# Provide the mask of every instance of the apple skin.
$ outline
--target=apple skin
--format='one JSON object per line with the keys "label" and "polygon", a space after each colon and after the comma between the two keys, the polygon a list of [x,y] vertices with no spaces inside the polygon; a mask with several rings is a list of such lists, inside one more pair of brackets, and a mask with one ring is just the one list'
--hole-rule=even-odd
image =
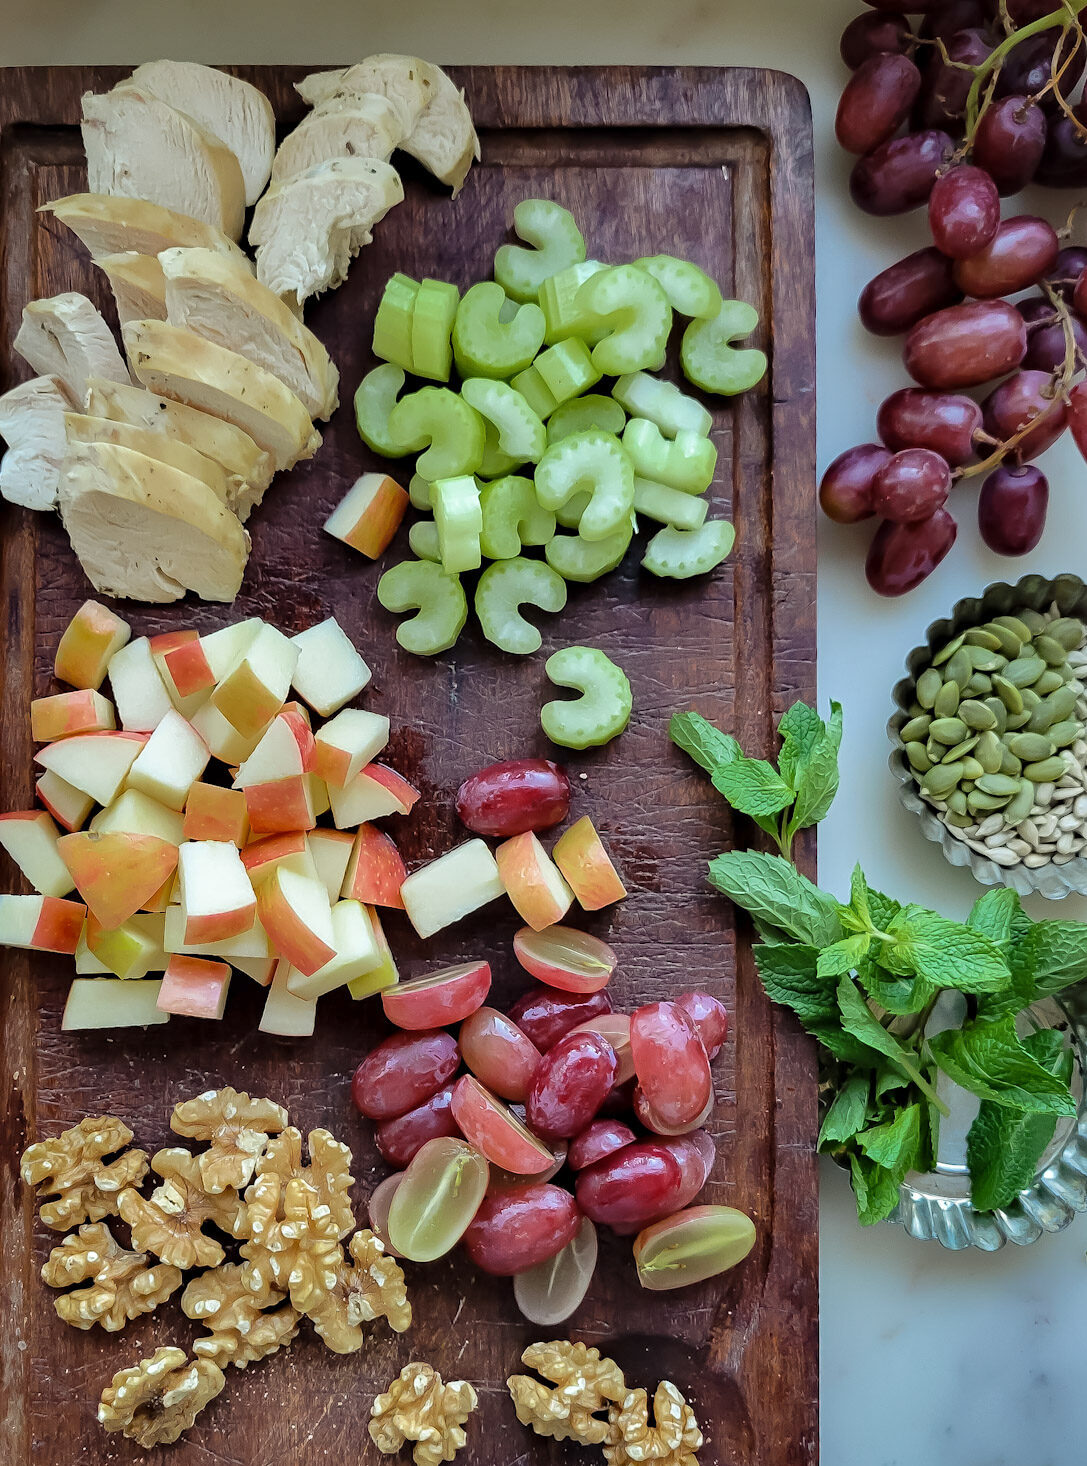
{"label": "apple skin", "polygon": [[[271,942],[285,960],[305,975],[312,976],[335,956],[335,948],[308,924],[304,912],[291,898],[297,887],[285,886],[283,869],[277,869],[269,879],[261,884],[257,892],[258,915]],[[321,897],[327,905],[327,892],[314,878],[312,884],[319,889]],[[297,877],[298,883],[311,883],[311,878]],[[331,916],[329,910],[328,932],[331,936]]]}
{"label": "apple skin", "polygon": [[205,945],[241,935],[252,927],[256,913],[256,898],[249,878],[236,847],[228,842],[187,842],[180,848],[179,861],[184,929],[184,946]]}
{"label": "apple skin", "polygon": [[70,832],[81,828],[94,805],[94,800],[51,771],[45,771],[36,782],[35,789],[37,798],[58,824]]}
{"label": "apple skin", "polygon": [[98,689],[104,680],[110,659],[130,638],[131,630],[128,624],[108,608],[90,599],[79,609],[60,638],[55,656],[54,676],[79,689]]}
{"label": "apple skin", "polygon": [[227,963],[178,954],[172,956],[163,978],[157,1005],[160,1011],[193,1018],[222,1019],[232,971]]}
{"label": "apple skin", "polygon": [[111,731],[75,735],[52,743],[39,750],[34,761],[46,769],[52,771],[103,805],[111,804],[123,784],[135,759],[148,740],[149,734],[124,731]]}
{"label": "apple skin", "polygon": [[190,788],[185,807],[183,832],[185,840],[208,840],[230,842],[241,848],[248,841],[250,827],[244,792],[198,781]]}
{"label": "apple skin", "polygon": [[495,852],[501,879],[512,903],[524,921],[535,930],[539,931],[560,921],[572,904],[573,896],[558,870],[533,832],[525,832],[502,843]]}
{"label": "apple skin", "polygon": [[394,479],[379,473],[368,473],[359,478],[325,524],[326,531],[370,559],[378,559],[394,537],[409,504],[409,495]]}
{"label": "apple skin", "polygon": [[234,788],[240,789],[257,784],[274,782],[309,772],[313,766],[315,743],[308,719],[295,710],[284,708],[274,718],[250,756],[240,767],[234,779]]}
{"label": "apple skin", "polygon": [[345,709],[327,722],[316,734],[313,771],[330,784],[342,789],[387,745],[389,734],[389,718],[359,709]]}
{"label": "apple skin", "polygon": [[307,776],[303,774],[249,786],[244,791],[251,830],[255,834],[306,831],[316,827],[316,817]]}
{"label": "apple skin", "polygon": [[242,861],[254,887],[271,876],[282,863],[301,874],[312,874],[312,868],[308,840],[304,831],[289,831],[266,836],[250,842],[241,852]]}
{"label": "apple skin", "polygon": [[114,706],[110,701],[95,690],[78,690],[33,700],[30,705],[32,738],[35,742],[48,743],[81,733],[115,730],[116,726]]}
{"label": "apple skin", "polygon": [[400,1029],[421,1030],[438,1027],[447,1027],[460,1022],[483,1004],[491,987],[491,970],[488,962],[480,960],[450,967],[411,982],[399,984],[381,995],[386,1017]]}
{"label": "apple skin", "polygon": [[379,784],[398,802],[397,812],[403,815],[408,814],[420,797],[419,791],[395,771],[384,765],[371,762],[364,771],[370,779]]}
{"label": "apple skin", "polygon": [[393,840],[383,831],[368,823],[363,823],[357,829],[351,856],[345,875],[343,890],[344,896],[361,901],[368,905],[376,905],[403,910],[400,888],[407,875],[406,867]]}
{"label": "apple skin", "polygon": [[628,893],[605,848],[590,818],[586,815],[565,831],[552,849],[553,859],[584,910],[595,911],[625,898]]}
{"label": "apple skin", "polygon": [[104,929],[111,930],[121,925],[155,894],[177,866],[178,847],[156,836],[121,832],[102,834],[88,831],[68,834],[58,839],[57,848],[88,908]]}
{"label": "apple skin", "polygon": [[87,915],[87,907],[80,902],[40,895],[12,896],[4,895],[0,897],[0,945],[76,956]]}
{"label": "apple skin", "polygon": [[215,678],[199,637],[195,635],[165,651],[162,656],[162,663],[166,681],[171,683],[179,698],[186,699],[211,689],[215,684]]}

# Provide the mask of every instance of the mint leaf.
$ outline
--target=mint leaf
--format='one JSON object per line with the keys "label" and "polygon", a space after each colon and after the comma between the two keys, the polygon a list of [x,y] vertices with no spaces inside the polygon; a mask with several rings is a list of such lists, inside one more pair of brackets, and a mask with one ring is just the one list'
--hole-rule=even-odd
{"label": "mint leaf", "polygon": [[754,916],[780,929],[796,940],[820,948],[838,941],[843,935],[836,901],[801,874],[783,857],[756,851],[733,851],[718,856],[709,863],[709,883]]}
{"label": "mint leaf", "polygon": [[[967,1136],[967,1159],[971,1180],[971,1200],[978,1209],[984,1211],[1006,1207],[1034,1181],[1040,1159],[1053,1138],[1057,1121],[1055,1116],[1012,1110],[984,1100]],[[1073,1067],[1072,1050],[1064,1045],[1062,1034],[1055,1030],[1042,1030],[1023,1039],[1023,1047],[1046,1069],[1065,1084],[1070,1081]]]}
{"label": "mint leaf", "polygon": [[879,1064],[881,1056],[877,1050],[867,1045],[853,1035],[844,1031],[840,1025],[839,1015],[835,1013],[833,1021],[805,1024],[806,1031],[839,1062],[868,1070],[875,1069]]}
{"label": "mint leaf", "polygon": [[736,811],[754,817],[766,817],[779,812],[794,801],[792,791],[771,764],[763,760],[741,757],[728,764],[720,765],[713,770],[711,777],[714,786]]}
{"label": "mint leaf", "polygon": [[901,1179],[882,1167],[856,1155],[850,1155],[852,1185],[857,1203],[858,1219],[861,1225],[868,1226],[885,1220],[894,1212],[899,1200],[899,1188]]}
{"label": "mint leaf", "polygon": [[754,915],[750,915],[750,919],[757,935],[763,944],[776,945],[789,942],[791,938],[778,927]]}
{"label": "mint leaf", "polygon": [[847,1079],[838,1092],[828,1110],[819,1133],[818,1146],[820,1150],[852,1138],[863,1126],[867,1115],[870,1082],[868,1074],[856,1074]]}
{"label": "mint leaf", "polygon": [[872,940],[867,933],[861,933],[842,940],[823,949],[818,958],[817,970],[820,976],[836,977],[853,971],[866,955]]}
{"label": "mint leaf", "polygon": [[895,1067],[885,1065],[880,1068],[875,1077],[874,1086],[874,1097],[877,1102],[881,1101],[888,1092],[908,1086],[909,1081]]}
{"label": "mint leaf", "polygon": [[922,1148],[922,1108],[920,1103],[913,1103],[901,1109],[892,1121],[859,1133],[856,1137],[857,1144],[869,1159],[893,1172],[900,1179],[915,1167]]}
{"label": "mint leaf", "polygon": [[822,820],[828,812],[838,791],[839,783],[838,746],[828,732],[818,744],[797,774],[797,785],[794,809],[790,822],[791,832],[812,826]]}
{"label": "mint leaf", "polygon": [[1076,1105],[1067,1085],[1043,1066],[1017,1037],[1013,1016],[993,1021],[976,1022],[962,1029],[945,1031],[929,1039],[928,1045],[937,1065],[957,1083],[981,1098],[1002,1106],[1033,1113],[1075,1116]]}
{"label": "mint leaf", "polygon": [[857,969],[859,980],[869,996],[888,1012],[898,1016],[920,1013],[936,995],[937,989],[923,979],[910,976],[896,976],[874,960],[870,959],[861,963]]}
{"label": "mint leaf", "polygon": [[850,906],[862,925],[862,930],[871,930],[872,925],[868,885],[861,867],[858,863],[852,871],[851,880],[851,891]]}
{"label": "mint leaf", "polygon": [[994,888],[984,893],[975,903],[967,920],[967,926],[972,930],[986,937],[997,946],[1006,958],[1012,947],[1013,921],[1016,908],[1021,909],[1018,894],[1010,888]]}
{"label": "mint leaf", "polygon": [[1024,959],[1030,969],[1033,981],[1032,999],[1050,996],[1087,977],[1087,923],[1052,920],[1033,924],[1023,943]]}
{"label": "mint leaf", "polygon": [[730,735],[724,733],[695,711],[674,714],[670,720],[669,731],[671,739],[705,770],[712,774],[715,769],[743,756],[738,741]]}
{"label": "mint leaf", "polygon": [[834,981],[820,977],[817,970],[818,951],[814,946],[784,944],[772,946],[761,945],[755,949],[754,956],[765,991],[772,1001],[791,1008],[806,1027],[811,1023],[826,1023],[837,1019],[837,1006]]}
{"label": "mint leaf", "polygon": [[837,990],[837,997],[842,1027],[868,1047],[876,1050],[898,1067],[906,1076],[924,1090],[927,1086],[917,1067],[915,1055],[911,1055],[878,1021],[871,1012],[863,996],[847,974],[841,978]]}
{"label": "mint leaf", "polygon": [[894,944],[886,944],[880,955],[881,962],[898,975],[913,973],[938,987],[952,988],[969,993],[996,992],[1009,986],[1011,976],[1009,966],[999,948],[984,935],[925,909],[910,905],[896,918],[890,929],[896,940]]}
{"label": "mint leaf", "polygon": [[816,710],[798,701],[782,716],[778,726],[778,733],[783,742],[778,761],[782,776],[794,791],[798,785],[798,774],[806,765],[815,749],[826,735],[826,726]]}

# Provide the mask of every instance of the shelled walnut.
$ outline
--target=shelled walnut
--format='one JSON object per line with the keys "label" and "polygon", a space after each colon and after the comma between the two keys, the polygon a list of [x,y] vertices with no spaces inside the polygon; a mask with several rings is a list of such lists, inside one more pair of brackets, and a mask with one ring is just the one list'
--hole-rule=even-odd
{"label": "shelled walnut", "polygon": [[205,1359],[189,1360],[182,1349],[174,1347],[163,1347],[135,1366],[119,1371],[102,1393],[97,1417],[107,1431],[119,1431],[145,1448],[171,1443],[193,1425],[198,1414],[224,1388],[225,1376],[217,1365]]}
{"label": "shelled walnut", "polygon": [[174,1105],[170,1123],[176,1133],[186,1138],[209,1142],[209,1149],[198,1157],[201,1181],[206,1192],[216,1194],[232,1189],[240,1191],[252,1180],[257,1163],[267,1147],[269,1137],[283,1131],[289,1122],[286,1108],[268,1099],[251,1097],[228,1086]]}
{"label": "shelled walnut", "polygon": [[[124,1189],[139,1186],[147,1172],[147,1155],[143,1150],[126,1150],[134,1133],[116,1116],[88,1117],[56,1137],[39,1141],[27,1147],[20,1162],[23,1182],[38,1188],[38,1197],[54,1196],[59,1199],[41,1204],[40,1213],[44,1225],[62,1232],[83,1222],[95,1222],[119,1212],[118,1197]],[[121,1151],[115,1160],[107,1162],[105,1158]]]}
{"label": "shelled walnut", "polygon": [[353,1263],[342,1262],[333,1288],[319,1305],[307,1310],[314,1327],[327,1346],[338,1353],[356,1352],[365,1341],[361,1324],[384,1317],[395,1332],[404,1332],[412,1322],[412,1308],[407,1298],[403,1271],[395,1260],[386,1254],[383,1243],[369,1230],[359,1230],[347,1244]]}
{"label": "shelled walnut", "polygon": [[152,1160],[152,1168],[162,1181],[148,1200],[133,1189],[124,1191],[119,1200],[119,1210],[123,1219],[131,1226],[134,1246],[182,1269],[219,1265],[224,1259],[225,1252],[219,1243],[203,1233],[203,1227],[210,1222],[236,1238],[247,1234],[246,1203],[233,1191],[210,1197],[201,1186],[198,1158],[182,1148],[166,1148],[156,1153]]}
{"label": "shelled walnut", "polygon": [[64,1294],[54,1301],[59,1318],[79,1329],[91,1329],[96,1323],[109,1332],[119,1331],[132,1319],[152,1311],[181,1285],[182,1275],[178,1268],[162,1263],[151,1266],[146,1254],[125,1250],[116,1241],[106,1223],[85,1224],[54,1248],[40,1271],[44,1282],[54,1289],[90,1281],[90,1285]]}
{"label": "shelled walnut", "polygon": [[378,1396],[371,1407],[370,1436],[379,1450],[386,1454],[394,1454],[408,1441],[414,1442],[413,1459],[416,1466],[434,1466],[453,1460],[456,1453],[467,1442],[463,1425],[477,1405],[478,1397],[472,1385],[462,1380],[444,1384],[441,1376],[425,1363],[412,1362],[406,1365],[388,1391]]}
{"label": "shelled walnut", "polygon": [[[316,1189],[332,1214],[340,1240],[354,1230],[355,1220],[349,1194],[354,1181],[351,1171],[351,1150],[324,1129],[315,1129],[308,1134],[309,1164],[304,1164],[302,1158],[302,1135],[296,1127],[290,1127],[271,1139],[256,1166],[253,1187],[263,1178],[277,1178],[281,1195],[289,1180],[300,1179]],[[270,1180],[264,1194],[265,1206],[272,1192]],[[282,1209],[277,1207],[277,1218],[282,1219]]]}
{"label": "shelled walnut", "polygon": [[270,1285],[289,1291],[293,1307],[307,1313],[326,1299],[336,1283],[343,1260],[337,1217],[315,1187],[295,1176],[282,1186],[276,1175],[259,1176],[247,1192],[250,1239],[239,1250],[246,1263],[242,1276],[244,1285],[258,1292]]}
{"label": "shelled walnut", "polygon": [[528,1375],[511,1376],[507,1383],[520,1422],[531,1427],[538,1434],[560,1440],[573,1439],[584,1445],[602,1444],[609,1439],[609,1420],[600,1417],[601,1412],[623,1401],[628,1393],[622,1372],[613,1360],[601,1356],[598,1349],[567,1341],[533,1344],[522,1354],[522,1362],[552,1383],[553,1389]]}
{"label": "shelled walnut", "polygon": [[286,1300],[286,1294],[270,1286],[258,1292],[251,1291],[242,1281],[242,1267],[236,1264],[226,1264],[200,1274],[189,1282],[181,1298],[181,1307],[186,1316],[204,1323],[211,1331],[208,1336],[197,1339],[193,1347],[196,1354],[223,1366],[229,1363],[241,1368],[267,1357],[291,1342],[298,1332],[300,1315]]}
{"label": "shelled walnut", "polygon": [[696,1452],[701,1448],[704,1439],[693,1411],[675,1385],[668,1381],[658,1383],[653,1399],[654,1425],[650,1427],[647,1390],[632,1390],[609,1413],[610,1431],[603,1453],[610,1466],[637,1466],[645,1461],[664,1466],[698,1466]]}

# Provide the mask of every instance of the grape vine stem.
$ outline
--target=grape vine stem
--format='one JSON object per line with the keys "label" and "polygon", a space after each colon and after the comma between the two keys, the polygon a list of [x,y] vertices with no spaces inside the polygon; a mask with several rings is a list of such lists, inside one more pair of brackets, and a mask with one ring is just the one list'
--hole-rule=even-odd
{"label": "grape vine stem", "polygon": [[1019,43],[1035,35],[1057,27],[1068,28],[1077,23],[1077,17],[1087,6],[1087,0],[1066,0],[1060,8],[1019,28],[1006,37],[978,67],[966,102],[966,125],[968,135],[972,134],[978,120],[981,89],[986,79],[994,69],[1002,65],[1005,58]]}

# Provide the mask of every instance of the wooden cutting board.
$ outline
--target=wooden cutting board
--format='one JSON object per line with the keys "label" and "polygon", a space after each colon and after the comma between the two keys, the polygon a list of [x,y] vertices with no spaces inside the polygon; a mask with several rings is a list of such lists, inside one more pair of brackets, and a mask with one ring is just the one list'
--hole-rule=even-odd
{"label": "wooden cutting board", "polygon": [[[772,752],[775,715],[815,691],[814,357],[812,149],[808,99],[797,81],[773,72],[707,68],[455,68],[479,127],[484,157],[455,201],[405,158],[406,201],[382,223],[342,289],[316,303],[307,317],[342,369],[341,402],[316,459],[278,480],[251,524],[254,551],[237,605],[118,606],[139,634],[263,615],[291,633],[334,612],[375,670],[365,703],[393,720],[390,762],[424,791],[419,806],[394,832],[410,865],[440,853],[459,840],[450,798],[463,777],[492,760],[551,752],[539,728],[546,653],[572,641],[599,645],[629,672],[636,706],[629,731],[605,749],[570,757],[576,813],[594,816],[632,889],[628,902],[584,921],[618,948],[615,1006],[628,1008],[702,983],[725,999],[733,1021],[716,1066],[718,1160],[706,1198],[739,1206],[755,1217],[759,1241],[745,1264],[713,1283],[665,1295],[638,1291],[627,1241],[606,1237],[589,1298],[562,1333],[608,1348],[637,1386],[671,1377],[692,1402],[707,1435],[702,1466],[791,1466],[816,1460],[817,1322],[816,1098],[813,1051],[790,1020],[763,999],[751,959],[748,931],[704,884],[705,861],[734,840],[725,806],[665,736],[670,713],[695,705],[760,755]],[[375,466],[354,432],[350,396],[372,361],[368,343],[375,304],[392,270],[469,282],[486,277],[517,200],[542,193],[572,208],[594,256],[617,261],[664,250],[690,257],[759,310],[772,370],[759,389],[732,402],[711,401],[719,460],[713,512],[731,514],[739,535],[734,557],[711,578],[670,586],[639,572],[637,554],[605,582],[572,589],[566,615],[544,626],[544,654],[522,661],[500,656],[470,629],[454,651],[429,664],[401,654],[374,594],[379,570],[320,531],[324,517],[360,471]],[[60,1033],[59,1018],[72,969],[67,959],[2,952],[0,1402],[4,1461],[16,1466],[128,1461],[264,1466],[378,1459],[365,1433],[370,1400],[412,1358],[476,1383],[482,1401],[459,1460],[477,1466],[600,1459],[531,1435],[518,1425],[503,1383],[538,1332],[517,1314],[509,1281],[481,1277],[457,1257],[408,1270],[416,1324],[403,1338],[377,1326],[364,1353],[339,1358],[308,1333],[287,1352],[229,1377],[226,1390],[177,1447],[146,1453],[95,1424],[96,1398],[113,1373],[167,1342],[187,1346],[196,1333],[173,1301],[120,1336],[78,1333],[59,1322],[37,1272],[52,1244],[17,1173],[23,1145],[98,1112],[124,1116],[148,1151],[170,1141],[166,1117],[177,1100],[226,1083],[283,1101],[302,1130],[325,1125],[354,1148],[358,1213],[384,1169],[347,1095],[352,1070],[385,1028],[379,1007],[336,995],[322,1000],[314,1039],[295,1043],[256,1033],[263,993],[237,974],[225,1020],[98,1036]],[[35,207],[86,186],[78,123],[80,93],[116,83],[120,69],[9,69],[0,79],[0,344],[4,390],[29,374],[9,348],[26,300],[76,288],[108,307],[108,290],[73,236]],[[1,574],[5,629],[0,737],[3,808],[28,807],[32,796],[28,700],[48,691],[56,638],[89,590],[57,521],[4,506]],[[388,927],[405,976],[484,953],[493,962],[500,1005],[526,986],[511,953],[514,912],[494,907],[422,946],[398,917]],[[235,68],[269,93],[285,131],[301,116],[293,67]],[[21,889],[5,860],[2,889]],[[384,564],[408,554],[404,533]]]}

